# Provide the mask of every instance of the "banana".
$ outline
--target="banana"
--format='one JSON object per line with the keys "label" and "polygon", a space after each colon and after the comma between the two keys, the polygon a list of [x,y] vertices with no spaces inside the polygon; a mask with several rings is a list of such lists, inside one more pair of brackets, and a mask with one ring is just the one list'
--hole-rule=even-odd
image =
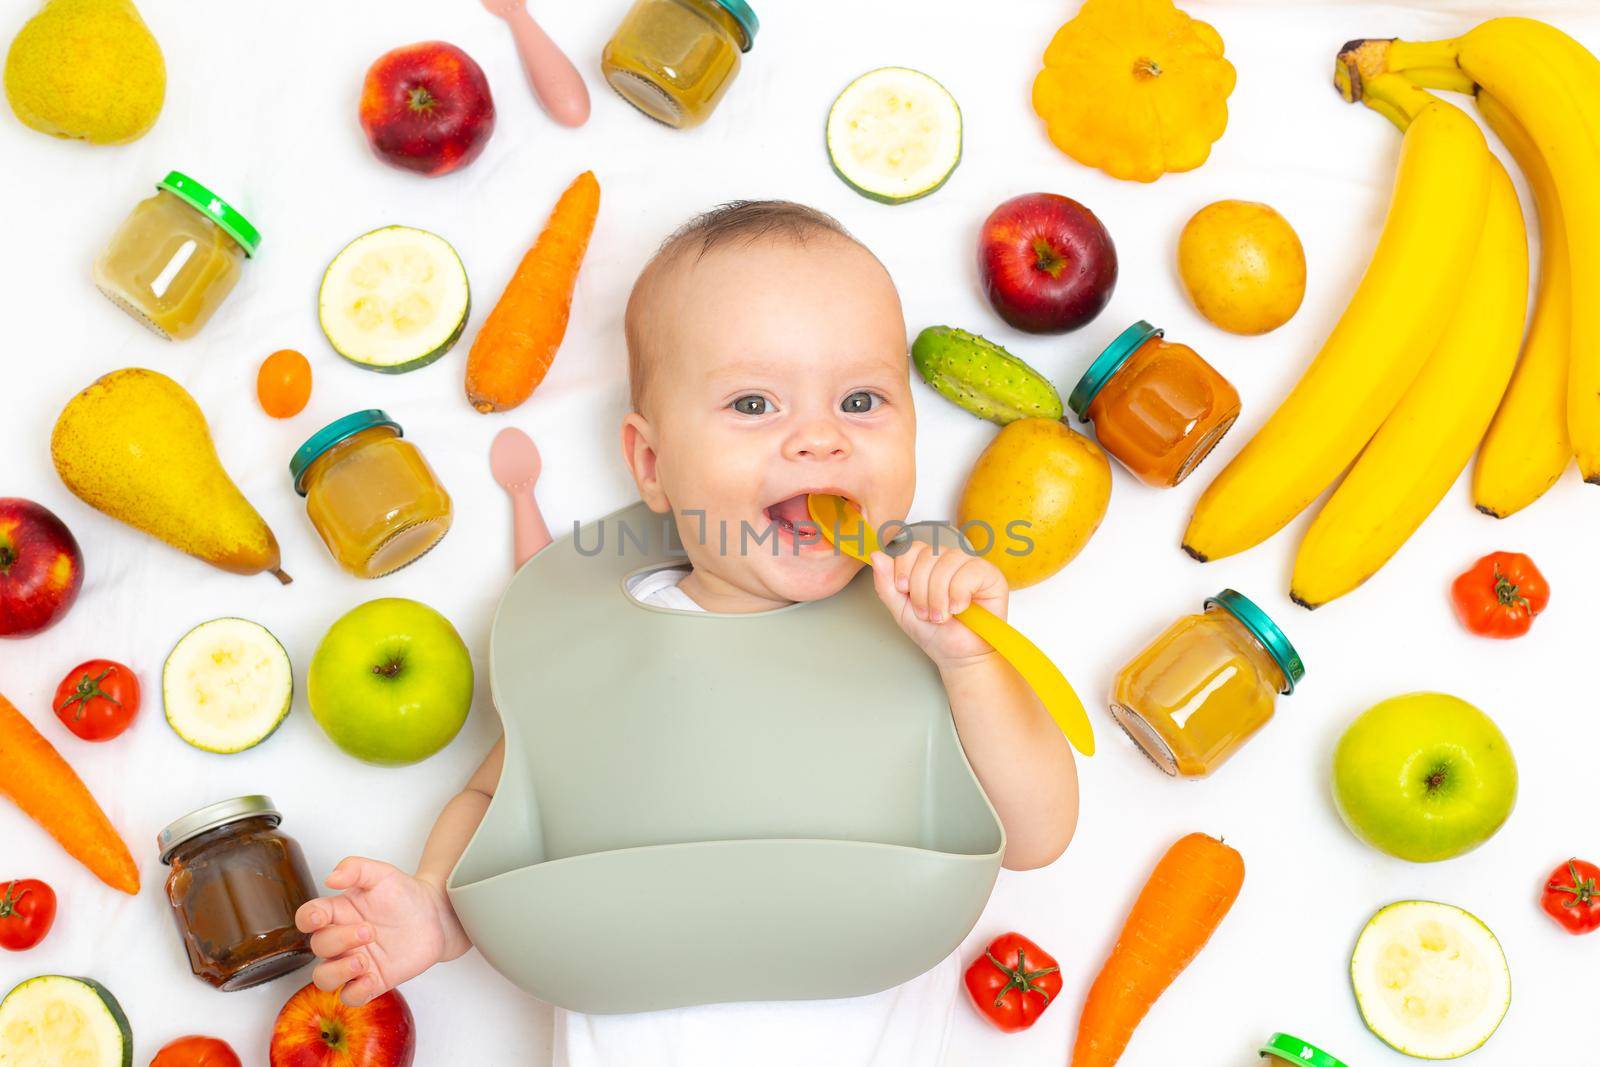
{"label": "banana", "polygon": [[1491,157],[1489,194],[1482,235],[1454,313],[1420,373],[1311,524],[1301,544],[1291,582],[1291,599],[1312,609],[1356,588],[1385,564],[1423,522],[1467,466],[1499,404],[1516,365],[1527,314],[1529,271],[1527,235],[1517,194],[1503,166]]}
{"label": "banana", "polygon": [[1473,473],[1472,494],[1478,510],[1501,519],[1527,506],[1549,489],[1572,461],[1572,445],[1567,429],[1567,381],[1572,331],[1572,289],[1567,237],[1559,198],[1551,173],[1539,150],[1522,126],[1493,96],[1485,92],[1477,94],[1478,109],[1521,168],[1533,192],[1539,220],[1542,245],[1538,293],[1522,355],[1505,396],[1482,443]]}
{"label": "banana", "polygon": [[1392,201],[1373,258],[1343,315],[1298,383],[1267,422],[1206,489],[1196,507],[1182,542],[1187,553],[1202,561],[1227,556],[1253,546],[1279,530],[1318,497],[1356,457],[1413,382],[1457,304],[1482,228],[1488,195],[1491,156],[1480,130],[1468,115],[1398,76],[1377,74],[1365,87],[1369,98],[1407,121]]}
{"label": "banana", "polygon": [[[1421,42],[1372,40],[1353,42],[1341,53],[1342,70],[1336,79],[1348,95],[1375,73],[1459,68],[1511,113],[1541,149],[1558,192],[1569,244],[1574,306],[1588,306],[1600,298],[1600,155],[1600,60],[1563,32],[1530,18],[1493,18],[1454,40]],[[1600,333],[1573,325],[1565,412],[1568,430],[1581,473],[1588,482],[1600,483]]]}

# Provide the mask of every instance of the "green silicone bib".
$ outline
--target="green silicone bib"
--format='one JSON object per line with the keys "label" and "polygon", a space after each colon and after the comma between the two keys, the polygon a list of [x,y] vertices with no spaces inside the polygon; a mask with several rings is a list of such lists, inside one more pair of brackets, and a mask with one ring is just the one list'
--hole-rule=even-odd
{"label": "green silicone bib", "polygon": [[485,958],[521,988],[553,1004],[588,1013],[634,1012],[716,1002],[847,997],[881,991],[921,974],[957,947],[981,914],[1001,863],[1005,835],[963,754],[937,670],[882,609],[865,570],[832,598],[744,616],[677,611],[638,604],[624,589],[628,576],[683,561],[668,521],[637,503],[552,544],[523,565],[501,601],[491,637],[491,685],[506,737],[505,767],[494,800],[448,883],[454,909]]}

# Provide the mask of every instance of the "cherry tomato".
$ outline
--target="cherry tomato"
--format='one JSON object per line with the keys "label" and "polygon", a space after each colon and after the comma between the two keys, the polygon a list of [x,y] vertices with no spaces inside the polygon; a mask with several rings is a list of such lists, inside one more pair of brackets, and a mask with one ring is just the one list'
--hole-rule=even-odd
{"label": "cherry tomato", "polygon": [[1583,860],[1572,859],[1554,870],[1546,880],[1541,900],[1543,910],[1572,934],[1586,934],[1600,928],[1600,867]]}
{"label": "cherry tomato", "polygon": [[55,892],[46,884],[33,878],[0,883],[0,947],[14,951],[28,950],[43,940],[51,928],[56,914],[57,902]]}
{"label": "cherry tomato", "polygon": [[258,400],[265,413],[275,418],[289,418],[301,412],[309,401],[312,385],[312,372],[308,360],[298,351],[286,349],[274,352],[263,361],[258,372],[257,385]]}
{"label": "cherry tomato", "polygon": [[186,1036],[175,1040],[162,1047],[151,1062],[149,1067],[242,1067],[240,1059],[228,1044],[216,1038],[203,1036]]}
{"label": "cherry tomato", "polygon": [[1063,982],[1055,959],[1027,938],[1013,931],[996,938],[965,972],[965,986],[974,1005],[983,1016],[1002,1031],[1015,1032],[1031,1027],[1060,992]]}
{"label": "cherry tomato", "polygon": [[1549,584],[1529,557],[1519,553],[1495,552],[1481,558],[1467,571],[1457,577],[1452,586],[1452,595],[1458,618],[1469,631],[1477,635],[1495,638],[1514,638],[1527,633],[1535,616],[1544,610],[1550,598]]}
{"label": "cherry tomato", "polygon": [[79,738],[89,741],[105,741],[120,735],[130,725],[140,706],[140,688],[136,675],[128,667],[110,660],[96,659],[81,664],[68,673],[57,688],[52,706],[59,719]]}

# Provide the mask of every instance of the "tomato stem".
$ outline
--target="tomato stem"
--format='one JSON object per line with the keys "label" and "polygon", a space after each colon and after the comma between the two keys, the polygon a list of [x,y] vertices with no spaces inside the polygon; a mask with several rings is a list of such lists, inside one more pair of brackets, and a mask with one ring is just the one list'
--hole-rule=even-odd
{"label": "tomato stem", "polygon": [[26,895],[28,890],[17,891],[18,882],[14,881],[7,884],[4,896],[0,898],[0,919],[10,918],[17,913],[17,906]]}
{"label": "tomato stem", "polygon": [[80,677],[73,694],[56,710],[59,714],[75,703],[79,704],[73,717],[74,721],[81,720],[88,701],[97,697],[102,698],[119,707],[121,702],[102,689],[100,685],[113,670],[109,667],[93,679],[86,673]]}
{"label": "tomato stem", "polygon": [[1494,591],[1499,604],[1509,608],[1522,609],[1528,606],[1528,598],[1519,594],[1518,585],[1513,582],[1496,566],[1494,570]]}
{"label": "tomato stem", "polygon": [[[1597,887],[1597,880],[1592,878],[1584,879],[1578,873],[1574,861],[1569,860],[1568,868],[1573,884],[1568,886],[1556,885],[1553,880],[1548,887],[1549,891],[1572,894],[1574,899],[1562,902],[1562,906],[1569,908],[1587,905],[1600,896],[1600,887]],[[5,914],[0,910],[0,915]]]}
{"label": "tomato stem", "polygon": [[1059,966],[1052,966],[1031,971],[1027,970],[1025,952],[1019,949],[1017,966],[1013,969],[1005,967],[989,950],[985,950],[985,955],[991,964],[1008,976],[1008,982],[999,992],[993,1005],[997,1008],[1003,1006],[1005,996],[1014,988],[1025,994],[1031,992],[1038,993],[1048,1003],[1050,999],[1050,993],[1032,984],[1036,978],[1059,971]]}

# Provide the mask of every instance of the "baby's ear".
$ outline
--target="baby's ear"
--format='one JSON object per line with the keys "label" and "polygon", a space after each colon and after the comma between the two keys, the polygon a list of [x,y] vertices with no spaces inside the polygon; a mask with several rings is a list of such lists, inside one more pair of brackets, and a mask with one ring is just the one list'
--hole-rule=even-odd
{"label": "baby's ear", "polygon": [[647,419],[638,412],[630,412],[623,421],[621,428],[621,441],[623,457],[635,481],[640,497],[653,512],[663,514],[670,510],[670,505],[662,489],[658,476],[658,464],[654,441],[654,429]]}

